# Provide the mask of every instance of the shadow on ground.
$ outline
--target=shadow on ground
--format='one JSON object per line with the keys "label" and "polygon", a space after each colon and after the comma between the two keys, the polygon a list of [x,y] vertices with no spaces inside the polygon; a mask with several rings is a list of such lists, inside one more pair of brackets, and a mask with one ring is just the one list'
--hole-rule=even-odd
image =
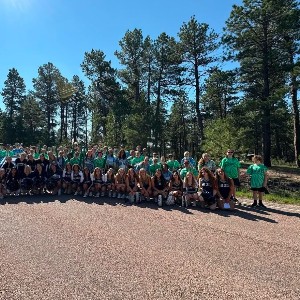
{"label": "shadow on ground", "polygon": [[274,219],[267,217],[273,214],[279,214],[291,217],[300,217],[300,213],[287,211],[273,208],[253,208],[243,205],[238,205],[234,211],[218,210],[213,211],[196,207],[191,207],[187,208],[176,205],[159,207],[153,201],[143,202],[136,204],[132,204],[122,199],[103,197],[98,198],[92,197],[83,198],[82,196],[64,195],[59,196],[55,195],[49,195],[22,196],[8,196],[0,200],[0,205],[15,205],[21,203],[31,204],[48,203],[57,201],[61,203],[66,203],[67,201],[74,200],[88,204],[104,205],[105,204],[115,206],[120,205],[125,207],[134,205],[143,208],[148,208],[157,210],[162,209],[166,211],[178,211],[187,214],[194,214],[195,210],[207,214],[213,213],[223,217],[229,217],[233,216],[252,221],[259,221],[257,220],[273,223],[277,223]]}

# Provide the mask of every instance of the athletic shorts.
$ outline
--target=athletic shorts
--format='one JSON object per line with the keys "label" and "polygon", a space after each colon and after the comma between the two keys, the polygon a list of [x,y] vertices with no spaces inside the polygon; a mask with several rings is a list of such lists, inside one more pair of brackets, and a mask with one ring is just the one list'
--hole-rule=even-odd
{"label": "athletic shorts", "polygon": [[261,188],[251,188],[252,191],[265,192],[265,188],[263,187],[259,187]]}
{"label": "athletic shorts", "polygon": [[233,181],[235,186],[239,187],[240,185],[240,183],[239,178],[232,178]]}

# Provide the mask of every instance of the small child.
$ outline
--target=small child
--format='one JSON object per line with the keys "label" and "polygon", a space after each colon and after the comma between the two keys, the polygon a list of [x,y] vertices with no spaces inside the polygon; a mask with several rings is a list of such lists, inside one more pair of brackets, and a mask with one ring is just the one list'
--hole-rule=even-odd
{"label": "small child", "polygon": [[[251,189],[253,192],[253,199],[254,201],[251,207],[259,206],[265,208],[265,206],[262,201],[263,199],[263,195],[266,189],[268,179],[268,175],[267,168],[263,163],[262,157],[259,155],[254,155],[252,159],[253,163],[253,164],[248,167],[246,174],[250,175],[250,185]],[[257,194],[259,199],[259,203],[257,205]]]}

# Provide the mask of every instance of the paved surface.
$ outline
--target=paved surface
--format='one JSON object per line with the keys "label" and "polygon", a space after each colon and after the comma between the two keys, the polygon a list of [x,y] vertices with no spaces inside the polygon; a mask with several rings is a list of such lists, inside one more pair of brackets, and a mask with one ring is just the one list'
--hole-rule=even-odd
{"label": "paved surface", "polygon": [[211,212],[207,210],[185,209],[178,207],[158,208],[154,205],[127,206],[115,199],[104,201],[100,199],[98,203],[83,202],[83,198],[71,199],[61,196],[58,201],[47,196],[40,198],[9,198],[7,203],[0,204],[0,299],[56,299],[214,299],[300,299],[300,206],[270,205],[268,209],[256,210],[242,206],[234,212]]}

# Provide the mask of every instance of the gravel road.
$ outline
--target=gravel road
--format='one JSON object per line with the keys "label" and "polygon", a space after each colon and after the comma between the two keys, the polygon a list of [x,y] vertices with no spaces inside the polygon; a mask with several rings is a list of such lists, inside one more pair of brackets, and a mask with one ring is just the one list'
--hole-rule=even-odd
{"label": "gravel road", "polygon": [[0,299],[10,300],[17,299],[56,299],[123,299],[247,299],[300,299],[300,207],[268,204],[269,208],[262,210],[255,210],[241,205],[235,212],[210,211],[189,208],[171,207],[159,208],[152,204],[145,204],[128,206],[116,199],[105,200],[99,199],[97,203],[85,201],[81,198],[71,199],[61,196],[58,201],[47,196],[41,198],[7,198],[8,203],[0,204]]}

